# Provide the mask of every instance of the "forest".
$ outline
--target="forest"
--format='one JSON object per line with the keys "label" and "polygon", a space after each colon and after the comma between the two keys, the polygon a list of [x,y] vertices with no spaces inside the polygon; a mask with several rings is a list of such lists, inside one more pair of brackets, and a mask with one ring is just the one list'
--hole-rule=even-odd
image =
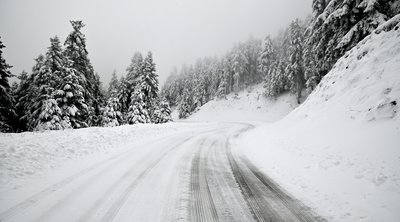
{"label": "forest", "polygon": [[[237,44],[223,56],[202,58],[193,65],[185,65],[179,70],[175,68],[160,91],[157,72],[151,51],[144,56],[139,52],[135,52],[124,76],[119,80],[115,71],[107,90],[104,90],[99,77],[91,64],[86,47],[86,38],[82,31],[85,24],[81,21],[71,21],[72,30],[62,45],[60,39],[56,36],[50,39],[50,44],[45,54],[37,57],[30,73],[24,71],[18,75],[13,74],[9,71],[12,66],[8,64],[3,56],[3,44],[0,38],[0,132],[14,132],[69,129],[96,126],[116,126],[125,124],[148,123],[163,123],[171,121],[171,106],[178,110],[180,118],[186,118],[207,102],[216,98],[223,99],[227,94],[239,91],[256,84],[264,84],[265,96],[274,98],[282,93],[289,92],[295,94],[298,102],[316,87],[321,80],[332,68],[337,60],[380,25],[400,12],[400,2],[395,0],[382,1],[378,0],[313,0],[312,7],[313,13],[306,19],[296,19],[275,37],[267,36],[262,40],[252,38]],[[17,76],[19,81],[11,84],[9,80],[13,76]]]}
{"label": "forest", "polygon": [[[11,66],[7,64],[1,53],[1,84],[0,131],[5,132],[13,132],[51,130],[58,130],[72,128],[81,128],[95,126],[117,126],[123,124],[148,123],[162,123],[170,121],[170,109],[167,101],[160,101],[159,94],[159,85],[152,53],[148,52],[144,59],[140,52],[135,53],[129,66],[125,77],[118,81],[115,73],[108,89],[103,91],[99,76],[94,70],[88,57],[85,35],[81,31],[84,26],[83,21],[70,21],[73,29],[66,39],[63,48],[59,38],[56,36],[50,39],[50,45],[45,55],[39,55],[35,60],[35,64],[30,74],[24,71],[18,76],[19,82],[11,85],[8,80],[12,75],[9,70]],[[0,49],[5,48],[2,43]]]}
{"label": "forest", "polygon": [[187,118],[201,106],[214,98],[224,98],[227,94],[238,91],[255,84],[263,84],[265,91],[265,96],[275,98],[282,93],[289,92],[295,94],[299,104],[301,98],[313,91],[320,81],[332,68],[337,60],[380,25],[400,12],[400,1],[356,0],[314,0],[312,4],[313,13],[304,20],[296,19],[275,37],[266,36],[263,41],[252,38],[236,45],[225,55],[219,58],[201,58],[192,66],[183,66],[179,71],[174,68],[160,94],[169,101],[170,105],[178,108],[180,118]]}

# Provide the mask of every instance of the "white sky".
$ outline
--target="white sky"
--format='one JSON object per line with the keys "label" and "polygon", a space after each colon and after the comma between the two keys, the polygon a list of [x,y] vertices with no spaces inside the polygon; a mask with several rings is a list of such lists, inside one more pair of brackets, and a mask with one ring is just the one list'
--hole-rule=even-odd
{"label": "white sky", "polygon": [[50,43],[48,38],[58,35],[63,43],[71,28],[69,20],[81,19],[86,25],[83,30],[87,38],[87,45],[90,59],[96,72],[98,72],[104,85],[107,86],[113,70],[116,69],[119,75],[125,74],[125,69],[129,64],[134,51],[140,51],[145,55],[148,50],[152,51],[162,84],[174,66],[181,67],[183,63],[192,64],[198,57],[221,55],[228,51],[236,42],[244,41],[250,37],[263,38],[268,34],[274,35],[296,17],[303,18],[311,12],[311,0],[84,0],[0,0],[0,33],[1,39],[6,47],[3,54],[7,62],[14,66],[11,71],[15,74],[19,74],[23,70],[30,72],[36,58],[40,53],[44,54]]}

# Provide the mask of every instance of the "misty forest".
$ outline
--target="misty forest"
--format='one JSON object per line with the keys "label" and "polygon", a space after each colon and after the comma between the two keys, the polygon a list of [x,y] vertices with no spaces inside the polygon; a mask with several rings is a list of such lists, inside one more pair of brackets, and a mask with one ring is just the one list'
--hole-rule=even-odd
{"label": "misty forest", "polygon": [[[107,89],[103,86],[90,61],[83,29],[84,25],[83,21],[71,21],[72,30],[63,44],[57,36],[51,38],[47,52],[35,59],[36,63],[29,74],[24,71],[18,75],[19,82],[10,85],[8,78],[13,75],[9,70],[10,66],[1,54],[1,132],[19,132],[29,130],[54,130],[95,126],[116,126],[124,124],[147,123],[164,123],[170,121],[171,105],[179,110],[179,118],[186,118],[204,104],[215,98],[223,98],[231,92],[237,92],[251,85],[263,83],[265,90],[265,96],[274,97],[288,91],[295,93],[299,104],[304,90],[311,91],[317,86],[323,76],[328,73],[337,60],[380,25],[398,13],[395,1],[379,2],[381,1],[344,1],[340,4],[328,4],[323,0],[313,2],[313,16],[302,20],[296,19],[276,37],[266,36],[263,40],[251,38],[234,46],[226,55],[220,58],[199,58],[196,64],[173,70],[167,81],[160,92],[155,64],[150,51],[144,57],[141,52],[135,52],[123,78],[118,79],[115,72]],[[1,49],[5,47],[2,42]]]}
{"label": "misty forest", "polygon": [[[197,59],[179,64],[169,64],[169,72],[163,73],[157,64],[164,64],[163,57],[157,57],[159,44],[146,51],[133,49],[125,70],[108,73],[97,72],[90,58],[96,50],[87,45],[97,37],[86,33],[92,23],[73,17],[69,21],[69,31],[64,39],[61,32],[49,37],[47,49],[33,59],[34,67],[14,74],[13,64],[7,58],[7,52],[15,50],[7,43],[11,38],[3,35],[0,43],[0,221],[290,221],[338,221],[342,222],[365,221],[397,221],[400,216],[400,114],[400,0],[312,0],[307,16],[293,19],[274,34],[239,39],[220,55],[196,55]],[[125,27],[142,36],[154,29],[143,18],[143,26]],[[116,33],[113,40],[102,44],[114,45],[122,37]],[[155,6],[154,14],[162,12],[161,6]],[[178,48],[170,54],[181,53]],[[243,4],[262,4],[250,1]],[[275,21],[265,21],[266,26]],[[112,80],[103,79],[108,75]]]}

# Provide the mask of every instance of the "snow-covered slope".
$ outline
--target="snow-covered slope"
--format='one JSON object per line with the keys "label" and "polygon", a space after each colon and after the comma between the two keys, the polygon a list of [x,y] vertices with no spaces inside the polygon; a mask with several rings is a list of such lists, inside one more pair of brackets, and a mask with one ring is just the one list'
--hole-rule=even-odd
{"label": "snow-covered slope", "polygon": [[338,61],[334,67],[323,79],[321,83],[305,102],[281,121],[260,127],[246,134],[239,143],[241,150],[265,172],[290,192],[313,207],[330,221],[397,221],[400,217],[400,76],[400,28],[388,32],[374,33],[365,39]]}
{"label": "snow-covered slope", "polygon": [[264,89],[261,85],[257,85],[239,92],[236,97],[233,92],[222,99],[217,99],[210,101],[204,105],[196,112],[189,117],[186,121],[225,121],[229,122],[249,121],[264,121],[271,122],[282,118],[285,116],[298,106],[295,97],[289,94],[282,95],[275,100],[266,98],[263,95]]}

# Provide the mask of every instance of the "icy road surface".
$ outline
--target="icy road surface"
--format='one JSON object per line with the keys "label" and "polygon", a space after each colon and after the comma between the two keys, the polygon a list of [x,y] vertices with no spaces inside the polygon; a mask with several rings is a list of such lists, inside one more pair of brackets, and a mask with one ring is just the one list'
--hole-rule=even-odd
{"label": "icy road surface", "polygon": [[235,140],[244,132],[254,126],[248,124],[232,123],[223,124],[212,124],[202,128],[195,128],[196,132],[182,132],[161,138],[157,138],[142,145],[140,153],[135,149],[112,155],[107,159],[85,168],[49,186],[0,212],[0,221],[147,221],[306,221],[323,221],[306,206],[285,192],[267,176],[262,173],[235,149]]}

